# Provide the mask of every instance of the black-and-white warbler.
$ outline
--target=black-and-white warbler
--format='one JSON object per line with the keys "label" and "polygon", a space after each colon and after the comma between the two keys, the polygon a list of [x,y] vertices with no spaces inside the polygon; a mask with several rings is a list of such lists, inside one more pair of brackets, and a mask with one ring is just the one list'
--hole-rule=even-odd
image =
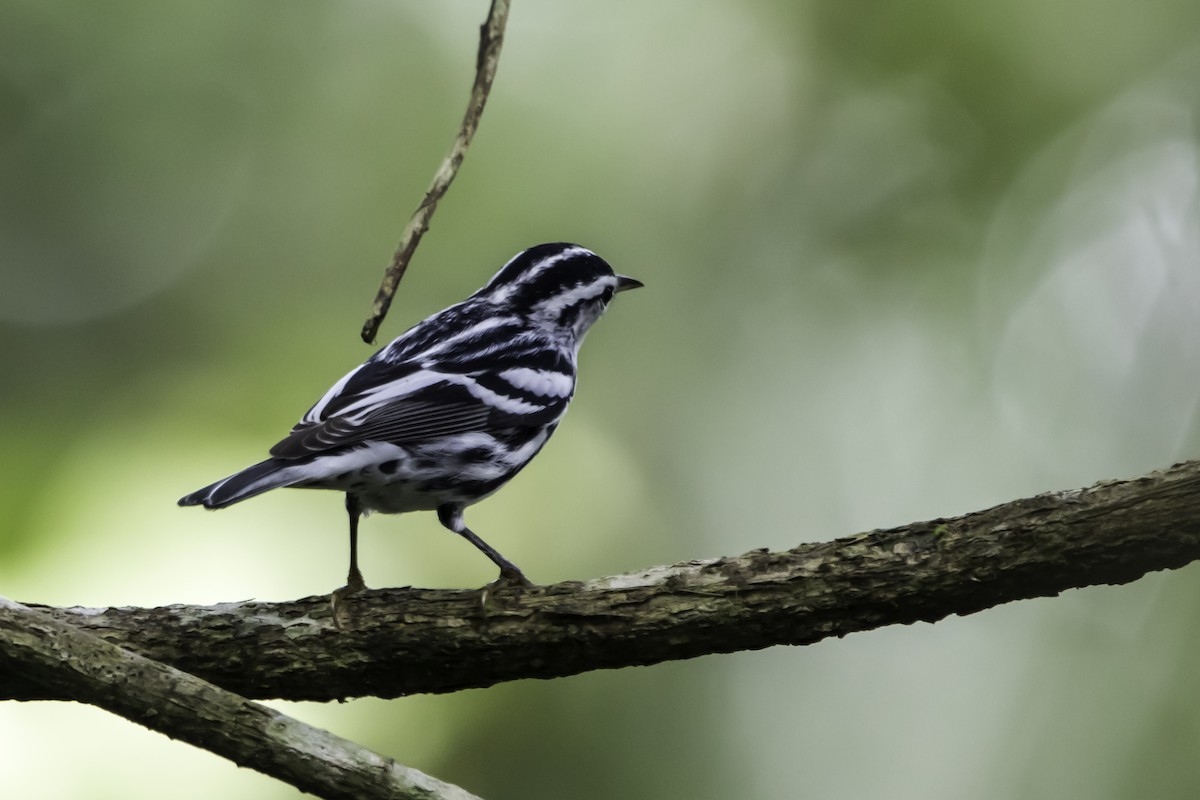
{"label": "black-and-white warbler", "polygon": [[587,330],[599,318],[617,292],[642,286],[638,280],[615,274],[605,261],[585,248],[563,242],[535,246],[516,255],[479,292],[417,324],[336,383],[271,450],[268,459],[180,499],[179,505],[219,509],[279,487],[334,489],[345,492],[349,516],[350,562],[347,586],[335,593],[335,600],[365,587],[357,562],[357,525],[362,512],[398,513],[436,509],[441,524],[470,541],[501,569],[500,581],[527,584],[522,572],[463,524],[463,509],[493,493],[524,467],[540,450],[562,419],[575,388],[577,353]]}

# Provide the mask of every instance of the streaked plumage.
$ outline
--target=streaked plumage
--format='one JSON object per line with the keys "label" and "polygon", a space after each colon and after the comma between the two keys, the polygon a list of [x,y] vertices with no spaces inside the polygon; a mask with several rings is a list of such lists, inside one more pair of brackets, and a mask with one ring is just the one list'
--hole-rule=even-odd
{"label": "streaked plumage", "polygon": [[463,509],[496,491],[536,455],[560,422],[574,392],[577,354],[584,335],[618,291],[642,285],[638,281],[615,274],[604,260],[578,245],[557,243],[538,245],[515,256],[480,291],[411,328],[339,381],[301,418],[289,435],[270,449],[270,458],[180,499],[179,504],[221,508],[279,487],[320,488],[344,491],[350,516],[351,568],[346,593],[363,588],[357,565],[357,520],[362,511],[393,513],[436,509],[443,525],[470,540],[500,566],[502,579],[524,583],[521,572],[462,524]]}

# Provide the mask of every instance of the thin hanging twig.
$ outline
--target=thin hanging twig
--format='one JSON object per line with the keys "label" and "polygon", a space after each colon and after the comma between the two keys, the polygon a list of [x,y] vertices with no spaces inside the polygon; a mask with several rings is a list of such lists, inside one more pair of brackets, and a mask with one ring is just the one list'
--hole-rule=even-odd
{"label": "thin hanging twig", "polygon": [[363,326],[360,336],[369,344],[374,343],[378,329],[389,308],[398,285],[424,233],[428,230],[431,218],[439,202],[456,176],[478,125],[495,77],[510,5],[509,0],[492,0],[488,16],[480,29],[480,43],[477,57],[476,74],[467,110],[450,150],[439,167],[426,194],[407,225],[374,300],[370,314]]}

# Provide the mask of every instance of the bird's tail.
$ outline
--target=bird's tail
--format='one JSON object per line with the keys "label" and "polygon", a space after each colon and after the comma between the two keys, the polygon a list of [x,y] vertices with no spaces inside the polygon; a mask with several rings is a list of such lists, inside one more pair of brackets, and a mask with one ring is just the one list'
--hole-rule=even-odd
{"label": "bird's tail", "polygon": [[178,501],[178,505],[183,506],[201,505],[209,509],[217,509],[225,507],[273,489],[290,485],[301,479],[296,473],[295,466],[281,460],[272,458],[256,464],[228,477],[185,496]]}

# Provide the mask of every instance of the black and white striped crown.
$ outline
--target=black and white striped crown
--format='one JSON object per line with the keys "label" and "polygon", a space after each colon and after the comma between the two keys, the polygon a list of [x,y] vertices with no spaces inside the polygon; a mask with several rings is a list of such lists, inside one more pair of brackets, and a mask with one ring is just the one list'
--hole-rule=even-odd
{"label": "black and white striped crown", "polygon": [[528,248],[515,256],[472,298],[504,304],[517,313],[529,313],[578,298],[601,296],[607,291],[606,302],[614,292],[643,285],[639,281],[616,274],[607,262],[586,248],[571,243],[547,243]]}

